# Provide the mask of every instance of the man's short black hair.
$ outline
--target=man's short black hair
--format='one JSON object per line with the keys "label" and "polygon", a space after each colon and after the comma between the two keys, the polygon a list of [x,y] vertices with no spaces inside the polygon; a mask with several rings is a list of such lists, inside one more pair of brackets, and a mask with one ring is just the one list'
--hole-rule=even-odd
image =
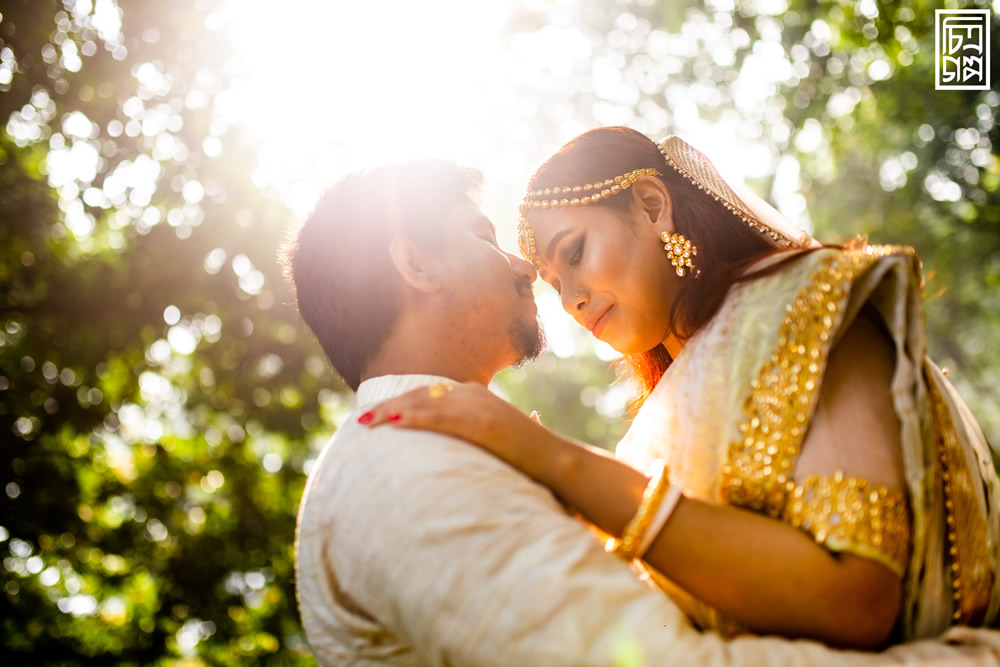
{"label": "man's short black hair", "polygon": [[379,167],[349,175],[325,192],[305,222],[287,243],[282,254],[286,275],[293,284],[299,314],[319,341],[334,368],[352,390],[357,390],[364,365],[372,358],[391,331],[400,313],[402,286],[389,256],[390,239],[401,232],[426,248],[441,243],[446,232],[441,223],[454,204],[478,198],[482,184],[481,172],[438,160],[423,160]]}

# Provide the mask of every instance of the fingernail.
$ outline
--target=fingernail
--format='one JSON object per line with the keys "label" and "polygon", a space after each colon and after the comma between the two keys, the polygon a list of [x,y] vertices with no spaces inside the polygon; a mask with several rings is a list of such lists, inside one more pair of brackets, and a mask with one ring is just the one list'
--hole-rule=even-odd
{"label": "fingernail", "polygon": [[374,413],[370,411],[361,415],[357,420],[360,424],[366,424],[372,421],[374,417]]}
{"label": "fingernail", "polygon": [[392,422],[398,421],[401,419],[402,415],[399,413],[395,413],[391,414],[387,417],[388,421],[394,421]]}

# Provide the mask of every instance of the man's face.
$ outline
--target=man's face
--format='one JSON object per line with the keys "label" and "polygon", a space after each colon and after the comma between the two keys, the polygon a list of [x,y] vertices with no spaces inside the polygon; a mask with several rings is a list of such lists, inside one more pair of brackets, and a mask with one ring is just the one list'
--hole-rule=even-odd
{"label": "man's face", "polygon": [[483,355],[482,360],[498,369],[537,357],[544,347],[544,337],[537,321],[537,309],[530,286],[538,275],[530,263],[501,249],[497,243],[494,226],[471,200],[453,205],[445,224],[446,247],[442,249],[444,285],[451,321],[446,324],[457,338],[456,343]]}

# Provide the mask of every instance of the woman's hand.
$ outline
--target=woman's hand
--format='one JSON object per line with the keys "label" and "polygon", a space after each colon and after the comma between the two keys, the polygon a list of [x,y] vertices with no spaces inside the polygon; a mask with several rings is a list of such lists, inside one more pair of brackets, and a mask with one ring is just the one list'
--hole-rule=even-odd
{"label": "woman's hand", "polygon": [[371,427],[387,424],[397,427],[435,431],[464,439],[485,449],[537,480],[544,471],[550,473],[554,464],[553,457],[559,451],[558,447],[546,447],[562,439],[540,425],[537,418],[533,419],[479,384],[447,383],[417,389],[382,403],[359,417],[358,422]]}

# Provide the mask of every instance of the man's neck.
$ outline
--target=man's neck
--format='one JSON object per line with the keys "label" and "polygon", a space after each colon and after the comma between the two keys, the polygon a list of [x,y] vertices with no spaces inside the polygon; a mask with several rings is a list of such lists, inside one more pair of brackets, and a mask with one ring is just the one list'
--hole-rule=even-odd
{"label": "man's neck", "polygon": [[362,370],[361,380],[386,375],[399,375],[408,374],[433,375],[450,378],[458,382],[475,382],[486,386],[498,372],[507,366],[511,361],[496,359],[496,350],[484,350],[482,345],[476,346],[476,338],[467,332],[456,330],[451,312],[442,313],[422,311],[415,314],[403,313],[395,324],[392,331]]}
{"label": "man's neck", "polygon": [[432,353],[396,349],[392,351],[383,351],[365,367],[361,374],[361,381],[385,375],[432,375],[446,377],[459,382],[474,382],[487,386],[496,372],[483,369],[480,365],[452,355],[436,355]]}

